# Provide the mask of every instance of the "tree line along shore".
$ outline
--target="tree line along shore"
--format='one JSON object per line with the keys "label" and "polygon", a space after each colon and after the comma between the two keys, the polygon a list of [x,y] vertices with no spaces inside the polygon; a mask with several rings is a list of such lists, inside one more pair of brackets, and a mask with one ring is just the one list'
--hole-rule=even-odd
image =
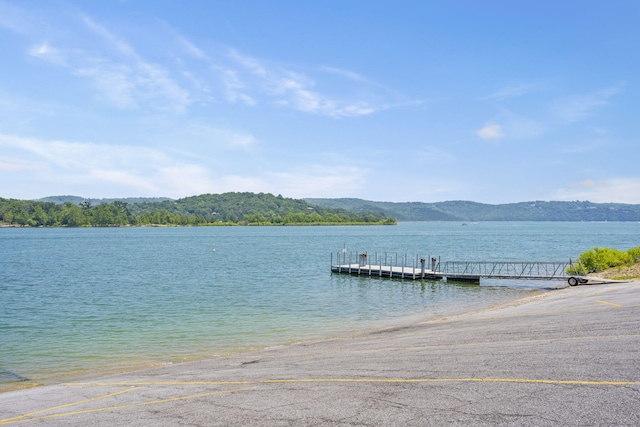
{"label": "tree line along shore", "polygon": [[158,225],[175,226],[266,225],[395,225],[397,219],[378,212],[353,212],[343,209],[314,206],[304,201],[261,193],[225,193],[216,195],[211,194],[189,197],[183,199],[133,203],[119,200],[95,204],[88,199],[76,204],[61,198],[58,202],[9,199],[0,198],[0,225],[7,227],[38,227],[145,226]]}
{"label": "tree line along shore", "polygon": [[56,227],[151,225],[270,225],[395,224],[399,221],[458,221],[462,222],[491,221],[640,221],[640,205],[612,203],[593,203],[586,201],[555,201],[549,202],[539,201],[492,205],[467,201],[453,201],[432,203],[412,202],[376,202],[359,199],[294,199],[262,193],[238,193],[230,192],[221,194],[205,194],[175,200],[161,197],[147,198],[89,199],[76,196],[52,196],[37,200],[0,199],[0,226]]}

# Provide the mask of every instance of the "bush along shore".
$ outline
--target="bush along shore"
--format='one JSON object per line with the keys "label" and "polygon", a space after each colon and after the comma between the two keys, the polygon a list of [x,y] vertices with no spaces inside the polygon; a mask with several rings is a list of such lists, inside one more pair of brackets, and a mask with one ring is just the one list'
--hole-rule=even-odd
{"label": "bush along shore", "polygon": [[597,247],[580,255],[576,263],[572,267],[570,273],[578,275],[588,275],[594,277],[617,280],[621,280],[640,279],[640,247],[632,248],[624,251],[608,248],[599,248]]}
{"label": "bush along shore", "polygon": [[349,212],[343,209],[333,209],[312,206],[303,201],[265,194],[241,193],[227,193],[220,195],[205,195],[176,200],[148,203],[131,203],[116,201],[94,205],[89,200],[76,204],[68,202],[61,203],[7,199],[0,198],[0,226],[9,227],[74,227],[151,226],[233,226],[238,225],[261,226],[288,225],[396,225],[396,219],[380,213]]}

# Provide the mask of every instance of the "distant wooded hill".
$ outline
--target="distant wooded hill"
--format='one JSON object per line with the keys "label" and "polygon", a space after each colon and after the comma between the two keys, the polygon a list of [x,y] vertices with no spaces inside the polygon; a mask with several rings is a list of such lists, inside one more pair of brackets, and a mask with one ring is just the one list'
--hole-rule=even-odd
{"label": "distant wooded hill", "polygon": [[0,225],[59,226],[92,226],[164,224],[169,225],[290,225],[313,224],[393,224],[399,221],[640,221],[640,205],[608,203],[541,201],[494,205],[465,201],[452,201],[432,203],[412,202],[378,202],[352,198],[327,199],[323,198],[293,199],[261,193],[225,193],[221,194],[207,194],[179,199],[155,198],[88,199],[76,196],[54,196],[35,201],[4,199],[0,198]]}
{"label": "distant wooded hill", "polygon": [[149,225],[311,225],[396,224],[396,220],[379,212],[349,211],[339,208],[332,208],[313,206],[306,201],[287,198],[261,193],[225,193],[223,194],[208,194],[173,200],[164,198],[156,199],[129,198],[121,199],[86,199],[75,196],[55,196],[35,201],[31,200],[0,199],[0,226],[58,227]]}
{"label": "distant wooded hill", "polygon": [[466,201],[450,201],[433,203],[411,202],[402,202],[398,203],[369,201],[355,198],[339,198],[335,199],[317,198],[306,198],[307,203],[328,208],[339,208],[356,212],[377,212],[389,216],[394,217],[399,221],[640,221],[640,205],[609,203],[593,203],[586,201],[576,201],[572,202],[554,201],[549,202],[539,201],[492,205]]}

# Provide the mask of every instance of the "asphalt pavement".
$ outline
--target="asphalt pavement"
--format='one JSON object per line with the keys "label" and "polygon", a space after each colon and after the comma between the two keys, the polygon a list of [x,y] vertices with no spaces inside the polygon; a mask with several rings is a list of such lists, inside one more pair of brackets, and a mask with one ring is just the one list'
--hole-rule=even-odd
{"label": "asphalt pavement", "polygon": [[268,349],[238,355],[165,366],[157,368],[28,389],[0,393],[0,425],[73,426],[350,426],[511,425],[515,426],[598,425],[640,426],[640,282],[577,286],[543,293],[496,307],[402,326]]}

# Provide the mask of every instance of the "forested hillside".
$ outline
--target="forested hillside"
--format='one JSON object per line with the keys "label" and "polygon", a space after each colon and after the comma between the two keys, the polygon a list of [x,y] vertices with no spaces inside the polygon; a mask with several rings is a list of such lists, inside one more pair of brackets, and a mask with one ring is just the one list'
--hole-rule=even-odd
{"label": "forested hillside", "polygon": [[165,198],[85,199],[75,196],[55,196],[35,201],[0,198],[0,226],[96,226],[149,225],[298,225],[341,224],[394,224],[399,221],[640,221],[640,205],[607,203],[540,201],[493,205],[467,201],[452,201],[432,203],[412,202],[399,203],[370,201],[352,198],[330,199],[294,199],[262,193],[231,193],[207,194],[174,200]]}
{"label": "forested hillside", "polygon": [[0,225],[9,226],[114,226],[137,225],[294,225],[395,224],[396,220],[381,213],[353,212],[337,208],[316,207],[303,200],[290,199],[263,193],[226,193],[222,194],[208,194],[175,200],[164,200],[155,202],[129,203],[125,199],[93,205],[90,200],[84,200],[79,203],[73,203],[67,199],[75,196],[60,196],[52,198],[63,202],[18,200],[0,198]]}
{"label": "forested hillside", "polygon": [[636,205],[612,203],[600,204],[583,201],[568,202],[558,201],[540,201],[493,205],[467,201],[452,201],[432,203],[410,202],[397,203],[389,202],[379,202],[348,198],[336,199],[328,199],[310,198],[305,200],[312,204],[325,207],[346,209],[353,211],[379,212],[396,218],[400,221],[640,221],[640,205]]}

